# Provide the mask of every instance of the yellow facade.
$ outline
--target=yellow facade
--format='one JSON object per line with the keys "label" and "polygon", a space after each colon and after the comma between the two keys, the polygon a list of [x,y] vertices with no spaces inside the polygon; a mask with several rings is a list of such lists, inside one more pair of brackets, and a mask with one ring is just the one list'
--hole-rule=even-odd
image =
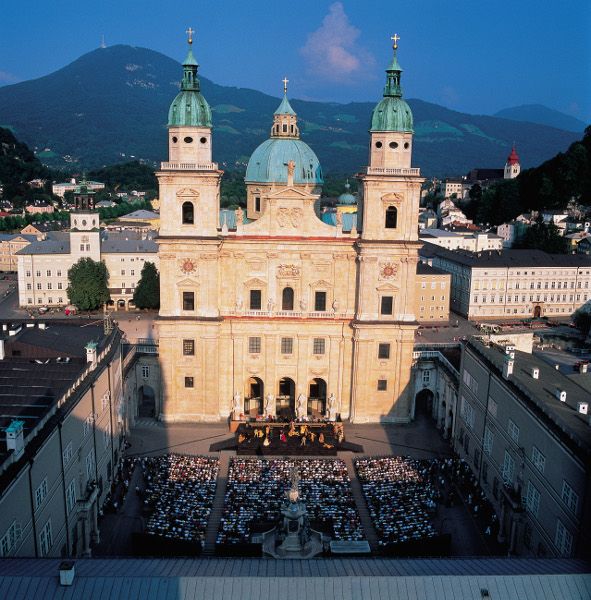
{"label": "yellow facade", "polygon": [[[159,331],[163,405],[160,418],[167,421],[216,421],[232,414],[293,414],[302,401],[310,416],[325,415],[331,395],[342,418],[362,422],[405,422],[411,420],[411,367],[415,330],[415,282],[418,257],[417,221],[421,179],[419,169],[410,167],[412,131],[371,133],[369,165],[360,177],[359,230],[343,231],[340,221],[335,227],[322,222],[316,212],[320,191],[317,182],[294,184],[294,163],[288,162],[280,180],[249,186],[248,213],[257,219],[245,222],[243,210],[237,210],[235,227],[219,221],[221,172],[212,161],[210,136],[205,147],[175,146],[177,139],[199,139],[193,130],[176,126],[169,138],[169,161],[163,163],[159,172],[161,214],[159,245],[161,296]],[[260,195],[260,212],[252,206],[255,191]],[[284,117],[295,124],[295,114]]]}

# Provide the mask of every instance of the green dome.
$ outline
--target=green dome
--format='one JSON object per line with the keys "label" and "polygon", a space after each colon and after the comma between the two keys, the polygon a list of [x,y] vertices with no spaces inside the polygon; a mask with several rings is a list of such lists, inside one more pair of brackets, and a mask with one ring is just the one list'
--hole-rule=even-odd
{"label": "green dome", "polygon": [[346,191],[340,195],[339,194],[338,201],[338,205],[353,205],[357,203],[357,199],[354,195],[350,193],[350,185],[348,179],[345,185]]}
{"label": "green dome", "polygon": [[168,126],[175,126],[212,127],[212,117],[211,110],[203,95],[199,92],[188,90],[181,90],[172,103],[169,110],[168,119]]}
{"label": "green dome", "polygon": [[370,132],[380,131],[413,132],[413,118],[411,110],[408,104],[402,98],[393,96],[385,96],[378,104],[373,111]]}
{"label": "green dome", "polygon": [[183,65],[183,78],[181,82],[181,89],[179,93],[173,101],[170,107],[168,117],[168,126],[212,127],[212,119],[211,110],[207,102],[200,92],[200,83],[197,76],[198,64],[192,52],[191,46],[192,42],[190,38],[188,53]]}
{"label": "green dome", "polygon": [[246,172],[245,181],[249,183],[287,183],[287,165],[290,160],[295,161],[294,184],[323,184],[321,168],[317,157],[311,148],[304,142],[298,139],[277,137],[266,140],[256,149],[250,158]]}

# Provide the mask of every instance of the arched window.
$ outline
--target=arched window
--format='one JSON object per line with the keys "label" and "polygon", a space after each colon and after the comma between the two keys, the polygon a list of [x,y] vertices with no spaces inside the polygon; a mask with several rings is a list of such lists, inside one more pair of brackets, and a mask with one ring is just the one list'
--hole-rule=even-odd
{"label": "arched window", "polygon": [[182,206],[182,224],[194,224],[194,207],[192,202],[184,202]]}
{"label": "arched window", "polygon": [[385,222],[385,228],[392,229],[397,228],[397,210],[395,206],[390,206],[386,209]]}
{"label": "arched window", "polygon": [[287,311],[293,311],[294,307],[294,290],[290,287],[285,287],[282,292],[282,310]]}

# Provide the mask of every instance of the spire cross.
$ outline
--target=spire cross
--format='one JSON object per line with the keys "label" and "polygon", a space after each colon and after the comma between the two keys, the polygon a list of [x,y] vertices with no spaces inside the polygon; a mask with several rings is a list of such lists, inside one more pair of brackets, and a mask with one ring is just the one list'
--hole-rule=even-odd
{"label": "spire cross", "polygon": [[396,50],[398,46],[398,42],[400,39],[400,37],[395,33],[393,37],[392,35],[390,39],[393,41],[393,49]]}
{"label": "spire cross", "polygon": [[186,31],[186,32],[188,36],[188,43],[191,44],[192,44],[193,40],[193,35],[195,32],[190,26]]}
{"label": "spire cross", "polygon": [[288,93],[287,92],[287,85],[289,82],[289,81],[285,76],[283,80],[282,80],[284,87],[284,94]]}

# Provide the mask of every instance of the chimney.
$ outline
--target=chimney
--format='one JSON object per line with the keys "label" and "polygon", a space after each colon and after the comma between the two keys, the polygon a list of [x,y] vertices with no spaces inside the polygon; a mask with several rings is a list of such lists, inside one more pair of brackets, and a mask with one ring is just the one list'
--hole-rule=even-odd
{"label": "chimney", "polygon": [[21,456],[24,450],[24,436],[23,431],[24,421],[13,420],[6,429],[6,440],[7,450],[14,450],[14,458],[17,459]]}
{"label": "chimney", "polygon": [[566,402],[566,395],[567,395],[566,391],[559,388],[557,388],[555,394],[556,392],[556,397],[559,401],[564,402]]}
{"label": "chimney", "polygon": [[581,363],[579,366],[579,372],[582,374],[584,374],[588,372],[588,363]]}
{"label": "chimney", "polygon": [[531,371],[531,375],[533,379],[539,379],[539,368],[535,367],[532,367]]}
{"label": "chimney", "polygon": [[60,585],[65,586],[71,586],[73,583],[75,575],[75,561],[62,561],[59,566],[59,571]]}
{"label": "chimney", "polygon": [[578,413],[586,415],[588,414],[588,402],[578,402],[577,405],[577,409]]}
{"label": "chimney", "polygon": [[94,366],[96,366],[97,356],[97,343],[92,341],[85,345],[87,362],[89,363],[93,363]]}
{"label": "chimney", "polygon": [[41,330],[45,330],[46,328],[46,324],[44,323],[38,323],[38,328]]}
{"label": "chimney", "polygon": [[503,367],[503,377],[504,379],[508,379],[511,374],[512,376],[514,365],[514,359],[509,356],[507,356],[504,362]]}
{"label": "chimney", "polygon": [[5,343],[3,339],[0,339],[0,360],[4,360],[5,356]]}

